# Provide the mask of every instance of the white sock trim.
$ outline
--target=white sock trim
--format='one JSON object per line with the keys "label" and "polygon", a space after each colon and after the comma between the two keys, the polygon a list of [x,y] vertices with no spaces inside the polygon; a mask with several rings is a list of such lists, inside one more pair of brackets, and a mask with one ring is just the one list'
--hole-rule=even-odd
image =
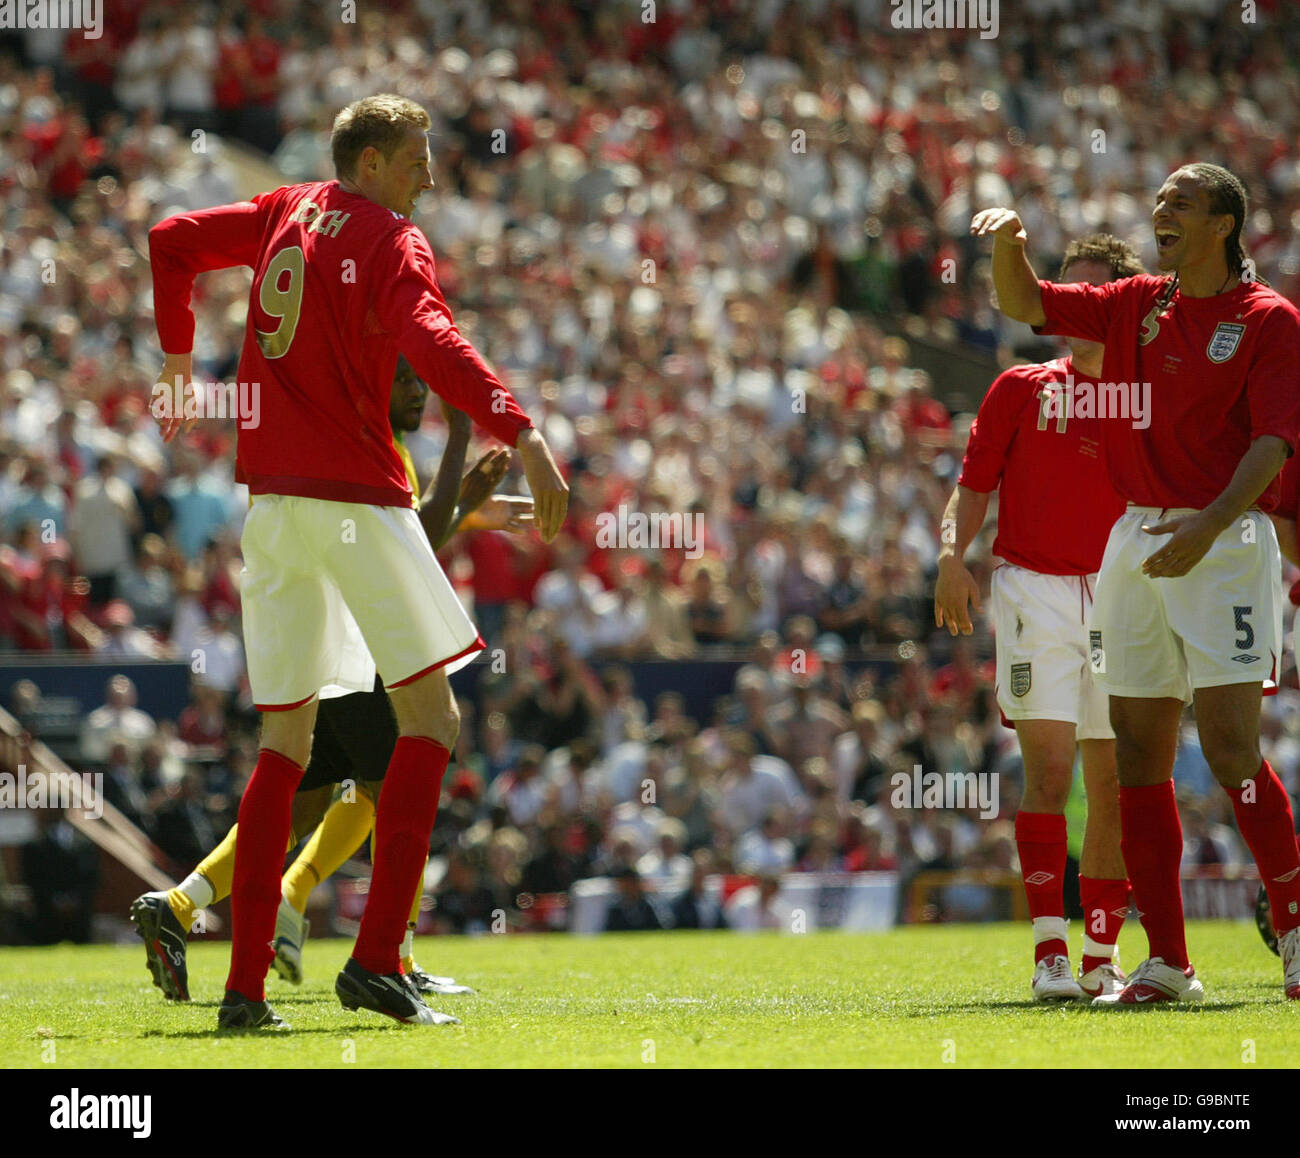
{"label": "white sock trim", "polygon": [[177,887],[178,891],[184,894],[197,909],[203,909],[208,907],[214,902],[215,892],[210,882],[201,874],[196,871],[187,876]]}
{"label": "white sock trim", "polygon": [[1083,940],[1083,951],[1086,956],[1092,956],[1104,958],[1109,961],[1115,958],[1117,950],[1117,945],[1108,945],[1095,941],[1089,936],[1085,934]]}
{"label": "white sock trim", "polygon": [[1063,917],[1039,917],[1032,920],[1035,946],[1045,941],[1056,940],[1068,941],[1067,932],[1067,920]]}
{"label": "white sock trim", "polygon": [[408,929],[402,940],[399,954],[402,959],[413,957],[413,944],[414,934],[412,930]]}

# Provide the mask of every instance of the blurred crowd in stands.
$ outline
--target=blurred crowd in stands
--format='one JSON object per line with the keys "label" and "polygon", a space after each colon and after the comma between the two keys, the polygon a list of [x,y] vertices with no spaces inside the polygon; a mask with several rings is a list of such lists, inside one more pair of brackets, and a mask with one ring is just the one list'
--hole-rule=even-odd
{"label": "blurred crowd in stands", "polygon": [[[640,1],[419,0],[359,6],[357,24],[338,23],[335,7],[276,0],[223,5],[117,0],[99,41],[40,30],[0,38],[0,649],[181,661],[194,671],[192,703],[178,720],[154,720],[135,706],[129,681],[114,679],[86,723],[80,754],[181,871],[190,867],[230,823],[256,747],[240,634],[238,538],[248,494],[232,480],[236,423],[209,419],[165,446],[147,409],[157,366],[146,231],[165,214],[238,199],[251,149],[267,156],[285,182],[331,177],[327,134],[334,111],[358,96],[390,89],[421,100],[434,119],[435,190],[418,210],[458,323],[543,427],[573,486],[569,522],[557,542],[481,531],[452,539],[442,560],[505,668],[482,677],[434,839],[449,861],[437,912],[447,928],[464,929],[517,896],[559,891],[581,876],[616,873],[634,913],[639,876],[684,887],[703,873],[1013,865],[1018,750],[990,695],[988,624],[957,647],[935,635],[929,598],[939,515],[955,479],[969,423],[953,388],[912,367],[911,341],[970,348],[1007,364],[1030,335],[991,308],[987,254],[966,233],[974,208],[1016,204],[1044,275],[1073,236],[1107,228],[1151,258],[1150,203],[1163,176],[1183,159],[1221,160],[1244,178],[1254,200],[1245,239],[1262,275],[1295,301],[1300,282],[1300,20],[1279,0],[1259,0],[1255,24],[1218,0],[1047,0],[1004,15],[997,41],[966,32],[894,33],[885,0],[663,0],[647,24]],[[235,377],[249,276],[243,269],[205,275],[196,289],[196,373],[218,381]],[[998,819],[892,808],[889,775],[923,768],[1005,773]],[[638,699],[628,662],[732,657],[735,681],[707,718],[674,694]],[[1192,745],[1183,766],[1191,860],[1235,864],[1243,854]],[[597,547],[597,516],[620,508],[692,519],[700,542],[656,551]],[[1273,764],[1296,789],[1295,712],[1285,693],[1268,708]],[[444,433],[435,405],[408,444],[424,480],[435,471]],[[40,687],[26,683],[6,694],[18,717],[39,722]],[[986,533],[972,568],[985,586],[991,566]],[[501,489],[523,493],[517,470]]]}

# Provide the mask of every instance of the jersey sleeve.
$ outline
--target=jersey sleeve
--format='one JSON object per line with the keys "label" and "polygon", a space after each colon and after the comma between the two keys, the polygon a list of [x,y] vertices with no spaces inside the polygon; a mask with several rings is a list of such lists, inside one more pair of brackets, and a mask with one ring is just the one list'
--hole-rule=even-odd
{"label": "jersey sleeve", "polygon": [[1300,316],[1287,308],[1279,306],[1269,310],[1264,318],[1247,379],[1247,397],[1251,421],[1251,439],[1272,435],[1283,439],[1292,451],[1296,448],[1300,427]]}
{"label": "jersey sleeve", "polygon": [[374,310],[387,331],[395,336],[397,347],[432,390],[505,444],[514,446],[521,431],[533,425],[509,391],[492,372],[472,345],[459,333],[437,283],[434,259],[425,237],[413,227],[398,234],[392,268],[385,273],[378,289]]}
{"label": "jersey sleeve", "polygon": [[1043,310],[1047,318],[1043,325],[1034,328],[1036,333],[1068,336],[1101,342],[1106,340],[1119,296],[1128,279],[1097,286],[1084,283],[1064,284],[1040,281],[1039,285]]}
{"label": "jersey sleeve", "polygon": [[1277,506],[1271,513],[1280,518],[1296,521],[1300,516],[1300,455],[1293,454],[1284,465],[1279,476],[1279,496]]}
{"label": "jersey sleeve", "polygon": [[958,481],[959,485],[980,493],[989,493],[999,487],[1009,450],[1017,432],[1024,406],[1031,395],[1032,383],[1026,380],[1022,371],[1011,370],[999,375],[985,395],[971,429]]}
{"label": "jersey sleeve", "polygon": [[162,350],[173,355],[192,351],[195,321],[190,302],[195,278],[201,272],[244,265],[255,268],[267,202],[276,195],[268,192],[248,201],[175,215],[156,224],[149,232],[149,243],[156,325]]}

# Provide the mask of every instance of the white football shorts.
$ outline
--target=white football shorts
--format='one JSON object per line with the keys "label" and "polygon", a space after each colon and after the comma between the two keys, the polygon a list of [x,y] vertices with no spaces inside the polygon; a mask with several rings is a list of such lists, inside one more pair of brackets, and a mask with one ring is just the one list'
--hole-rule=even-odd
{"label": "white football shorts", "polygon": [[1076,724],[1078,740],[1115,738],[1109,722],[1109,699],[1093,680],[1089,630],[1096,576],[1053,576],[1003,562],[994,570],[991,582],[991,607],[995,631],[998,703],[1005,719],[1014,724],[1017,720],[1052,720]]}
{"label": "white football shorts", "polygon": [[297,496],[259,495],[248,513],[241,541],[244,561],[242,594],[245,647],[251,689],[257,710],[286,710],[305,704],[324,689],[326,695],[371,690],[376,668],[391,689],[440,667],[450,673],[470,663],[484,645],[433,554],[414,509],[336,502]]}
{"label": "white football shorts", "polygon": [[1267,693],[1275,690],[1280,667],[1282,624],[1281,558],[1274,528],[1268,515],[1251,509],[1219,535],[1203,559],[1183,577],[1150,579],[1141,572],[1142,563],[1169,541],[1170,534],[1149,535],[1140,528],[1196,512],[1189,510],[1130,506],[1111,530],[1099,575],[1093,625],[1097,637],[1097,676],[1109,695],[1144,698],[1169,697],[1191,702],[1193,689],[1261,681]]}

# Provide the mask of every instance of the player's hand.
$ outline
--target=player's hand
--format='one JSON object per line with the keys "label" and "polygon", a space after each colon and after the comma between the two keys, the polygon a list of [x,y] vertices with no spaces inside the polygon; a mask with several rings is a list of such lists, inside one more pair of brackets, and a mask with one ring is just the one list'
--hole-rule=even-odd
{"label": "player's hand", "polygon": [[967,635],[972,634],[973,628],[969,608],[972,604],[977,612],[982,610],[978,585],[968,569],[961,560],[952,555],[940,560],[935,590],[935,625],[941,628],[947,625],[950,635],[955,636],[959,633]]}
{"label": "player's hand", "polygon": [[569,490],[542,435],[535,429],[529,428],[518,435],[517,448],[520,452],[527,481],[535,506],[535,522],[544,541],[549,543],[556,537],[563,523],[568,504]]}
{"label": "player's hand", "polygon": [[1166,520],[1153,525],[1144,525],[1141,530],[1150,535],[1171,534],[1170,539],[1141,564],[1143,573],[1152,578],[1179,577],[1188,573],[1205,555],[1224,528],[1220,523],[1211,519],[1203,511],[1190,515]]}
{"label": "player's hand", "polygon": [[510,457],[508,449],[497,447],[486,452],[465,475],[461,482],[457,506],[463,512],[474,511],[487,501],[508,472]]}
{"label": "player's hand", "polygon": [[517,534],[534,526],[534,505],[533,500],[519,496],[492,495],[476,510],[467,514],[460,524],[460,530],[496,530]]}
{"label": "player's hand", "polygon": [[997,239],[1023,247],[1027,242],[1027,234],[1017,213],[1009,208],[992,208],[978,212],[973,219],[970,228],[971,234],[978,237],[993,236]]}
{"label": "player's hand", "polygon": [[[159,425],[164,443],[170,442],[183,427],[187,429],[193,425],[194,418],[187,423],[184,418],[184,400],[192,396],[194,388],[192,380],[192,353],[180,354],[165,354],[163,367],[159,373],[151,405],[151,411]],[[166,393],[160,396],[158,387],[165,387]],[[179,379],[182,389],[178,391],[176,386]]]}

